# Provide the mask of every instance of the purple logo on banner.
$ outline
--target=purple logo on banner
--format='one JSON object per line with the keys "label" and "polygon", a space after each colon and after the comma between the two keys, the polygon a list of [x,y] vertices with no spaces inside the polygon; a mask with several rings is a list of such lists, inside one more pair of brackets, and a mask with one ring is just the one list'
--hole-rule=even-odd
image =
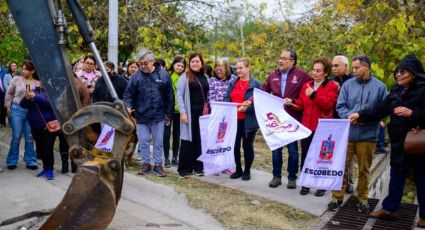
{"label": "purple logo on banner", "polygon": [[266,115],[267,119],[265,120],[264,121],[265,125],[268,129],[268,132],[264,135],[268,136],[272,135],[274,133],[288,132],[289,133],[297,132],[299,128],[299,125],[295,124],[294,123],[294,127],[292,124],[285,120],[281,121],[277,115],[272,112],[268,112]]}

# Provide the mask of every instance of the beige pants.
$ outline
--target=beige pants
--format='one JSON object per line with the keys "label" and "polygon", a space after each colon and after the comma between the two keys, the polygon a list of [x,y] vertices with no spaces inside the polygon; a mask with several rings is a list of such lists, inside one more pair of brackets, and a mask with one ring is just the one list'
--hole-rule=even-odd
{"label": "beige pants", "polygon": [[370,142],[359,142],[349,141],[348,143],[343,183],[341,190],[332,192],[332,197],[338,200],[342,200],[346,192],[347,180],[347,172],[353,160],[353,157],[356,156],[357,158],[359,176],[356,190],[357,192],[357,201],[368,201],[368,188],[370,177],[370,170],[372,163],[373,157],[376,147],[376,142],[368,141]]}

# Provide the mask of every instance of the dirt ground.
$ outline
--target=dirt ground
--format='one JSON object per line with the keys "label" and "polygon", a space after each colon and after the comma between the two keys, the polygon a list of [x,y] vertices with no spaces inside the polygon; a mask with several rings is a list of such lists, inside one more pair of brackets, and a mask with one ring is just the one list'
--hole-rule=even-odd
{"label": "dirt ground", "polygon": [[[209,213],[220,222],[228,229],[313,229],[310,227],[319,225],[317,218],[289,206],[257,196],[233,189],[201,181],[194,178],[182,179],[175,174],[169,174],[166,178],[161,178],[151,175],[143,176],[156,183],[160,183],[174,187],[178,193],[185,194],[191,206],[202,209]],[[137,174],[136,169],[130,169],[131,173]]]}

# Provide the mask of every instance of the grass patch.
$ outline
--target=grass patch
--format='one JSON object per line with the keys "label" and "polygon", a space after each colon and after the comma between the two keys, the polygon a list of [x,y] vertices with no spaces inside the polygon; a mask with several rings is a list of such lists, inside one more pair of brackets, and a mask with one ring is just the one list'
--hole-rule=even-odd
{"label": "grass patch", "polygon": [[411,170],[408,174],[405,182],[405,186],[404,188],[403,195],[401,203],[414,204],[417,197],[416,185],[414,177],[414,170]]}
{"label": "grass patch", "polygon": [[[260,131],[258,131],[254,141],[254,150],[255,156],[254,161],[252,167],[254,169],[270,172],[272,171],[272,153],[268,146],[267,145]],[[243,150],[241,147],[241,151],[243,152]]]}
{"label": "grass patch", "polygon": [[[272,164],[272,153],[264,139],[262,135],[261,131],[258,131],[256,137],[254,141],[254,148],[255,158],[252,167],[254,169],[269,172],[271,173],[273,169]],[[283,161],[282,176],[287,176],[287,166],[288,152],[286,146],[283,149],[282,153],[283,157]],[[301,155],[301,149],[300,144],[298,147],[299,151],[299,155]],[[243,150],[241,147],[241,151],[243,152]],[[243,157],[242,156],[242,160],[243,162]],[[241,164],[244,165],[243,163]],[[270,180],[272,179],[271,177]]]}
{"label": "grass patch", "polygon": [[[194,178],[182,179],[175,174],[170,174],[164,178],[159,178],[152,175],[143,176],[152,182],[164,184],[175,188],[177,192],[185,194],[191,207],[202,209],[209,213],[222,224],[225,228],[232,229],[305,229],[315,221],[314,217],[299,210],[283,204],[233,189],[198,180]],[[136,170],[129,170],[130,173],[136,174]]]}

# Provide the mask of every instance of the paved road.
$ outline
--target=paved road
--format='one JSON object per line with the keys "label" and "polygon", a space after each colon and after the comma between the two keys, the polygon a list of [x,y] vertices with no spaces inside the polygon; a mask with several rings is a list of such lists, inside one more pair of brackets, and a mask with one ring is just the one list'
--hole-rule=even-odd
{"label": "paved road", "polygon": [[[174,189],[168,186],[153,183],[141,177],[126,173],[123,188],[122,199],[121,197],[116,214],[108,229],[218,229],[222,229],[221,224],[208,214],[201,210],[190,207],[184,195],[176,193]],[[7,170],[5,163],[10,141],[10,129],[4,128],[0,128],[0,167],[4,169],[0,176],[0,223],[15,217],[21,216],[34,211],[44,211],[53,209],[59,202],[65,193],[72,179],[71,173],[65,175],[55,170],[55,180],[50,181],[35,176],[37,171],[27,170],[22,162],[22,155],[17,169],[12,171]],[[0,229],[20,229],[21,226],[30,227],[36,229],[41,219],[33,218],[10,225],[0,226]],[[56,170],[60,170],[60,163],[58,160],[55,166]],[[21,156],[23,153],[23,142],[21,145]],[[59,160],[59,155],[55,154],[56,159]]]}

